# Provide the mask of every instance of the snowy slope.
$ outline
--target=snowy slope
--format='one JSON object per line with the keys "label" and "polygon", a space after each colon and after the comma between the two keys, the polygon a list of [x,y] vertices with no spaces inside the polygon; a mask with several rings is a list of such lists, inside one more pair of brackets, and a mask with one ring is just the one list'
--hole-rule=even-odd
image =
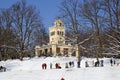
{"label": "snowy slope", "polygon": [[[65,79],[66,80],[120,80],[120,64],[119,66],[115,65],[111,67],[109,63],[110,58],[102,58],[104,61],[104,67],[92,67],[92,62],[93,60],[96,61],[96,59],[84,58],[82,58],[81,64],[81,68],[78,69],[76,66],[77,60],[77,58],[73,57],[46,57],[48,58],[43,57],[41,58],[35,57],[35,58],[28,59],[30,58],[25,58],[24,61],[16,60],[12,60],[2,61],[1,60],[0,65],[7,67],[8,72],[1,72],[0,75],[0,80],[60,80],[63,76]],[[76,67],[72,68],[65,69],[65,63],[68,63],[69,61],[73,61],[75,62],[75,66]],[[55,69],[55,63],[60,63],[62,68],[63,69]],[[47,68],[46,70],[42,70],[42,66],[41,68],[42,63],[47,63]],[[85,68],[85,61],[89,61],[88,62],[90,66],[89,68]],[[54,64],[53,65],[53,69],[50,69],[50,63]],[[120,60],[117,60],[116,63],[120,63]]]}

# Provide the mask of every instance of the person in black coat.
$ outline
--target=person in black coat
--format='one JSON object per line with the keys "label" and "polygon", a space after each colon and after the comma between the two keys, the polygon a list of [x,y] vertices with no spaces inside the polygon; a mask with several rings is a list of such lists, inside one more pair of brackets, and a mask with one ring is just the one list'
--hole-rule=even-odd
{"label": "person in black coat", "polygon": [[47,64],[45,62],[44,66],[46,70],[47,68]]}
{"label": "person in black coat", "polygon": [[111,58],[110,61],[111,66],[113,66],[113,60]]}
{"label": "person in black coat", "polygon": [[69,65],[71,68],[72,63],[70,60]]}
{"label": "person in black coat", "polygon": [[104,61],[102,59],[101,61],[101,67],[105,66],[104,65]]}
{"label": "person in black coat", "polygon": [[77,62],[77,67],[80,68],[80,61]]}

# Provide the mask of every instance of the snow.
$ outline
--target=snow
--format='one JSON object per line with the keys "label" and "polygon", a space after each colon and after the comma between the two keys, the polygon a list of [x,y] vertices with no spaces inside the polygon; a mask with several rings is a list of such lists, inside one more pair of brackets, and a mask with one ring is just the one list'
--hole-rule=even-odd
{"label": "snow", "polygon": [[[96,60],[95,58],[85,58],[83,57],[81,61],[81,68],[77,68],[77,58],[75,57],[39,57],[35,57],[33,58],[24,58],[24,60],[23,61],[17,60],[19,59],[13,60],[1,61],[0,64],[1,65],[7,68],[7,71],[5,72],[0,72],[0,80],[60,80],[62,77],[66,80],[119,80],[120,78],[120,65],[118,66],[117,65],[110,66],[110,58],[101,58],[98,60],[104,60],[104,67],[93,67],[92,63],[94,59],[94,63]],[[65,63],[71,62],[69,61],[74,61],[75,63],[75,67],[66,69],[65,67]],[[62,68],[63,69],[55,69],[55,64],[59,62]],[[47,69],[45,70],[43,70],[41,66],[44,63],[48,64],[47,65]],[[85,61],[88,61],[88,63],[90,67],[86,68],[85,65]],[[50,69],[50,63],[52,63],[53,67],[53,69]],[[120,63],[120,60],[118,59],[116,59],[116,63],[119,63]]]}

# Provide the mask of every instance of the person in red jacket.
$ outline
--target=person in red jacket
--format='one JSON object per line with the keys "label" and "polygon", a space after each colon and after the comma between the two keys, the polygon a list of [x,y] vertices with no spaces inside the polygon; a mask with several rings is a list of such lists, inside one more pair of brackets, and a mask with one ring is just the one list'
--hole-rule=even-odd
{"label": "person in red jacket", "polygon": [[65,80],[62,76],[61,80]]}
{"label": "person in red jacket", "polygon": [[45,65],[45,63],[42,64],[42,69],[44,69]]}

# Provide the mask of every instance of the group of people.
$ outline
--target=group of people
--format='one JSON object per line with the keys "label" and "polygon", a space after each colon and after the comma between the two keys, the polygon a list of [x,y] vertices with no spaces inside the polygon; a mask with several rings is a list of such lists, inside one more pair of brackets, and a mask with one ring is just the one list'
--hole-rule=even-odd
{"label": "group of people", "polygon": [[[104,65],[104,60],[100,60],[97,58],[96,62],[92,61],[92,65],[95,67],[103,67]],[[110,65],[112,66],[116,64],[116,60],[111,58],[110,61]],[[89,67],[88,61],[85,62],[85,67]],[[117,67],[119,64],[120,63],[117,63]]]}
{"label": "group of people", "polygon": [[[116,62],[116,61],[112,59],[110,59],[110,63],[112,67],[114,63],[115,66]],[[118,65],[118,64],[117,63],[117,65]]]}
{"label": "group of people", "polygon": [[71,61],[70,62],[65,64],[65,68],[69,68],[70,66],[70,68],[74,67],[74,63],[75,62]]}
{"label": "group of people", "polygon": [[104,61],[103,60],[99,60],[97,57],[97,61],[96,61],[94,66],[97,67],[101,67],[99,66],[103,67],[104,65]]}
{"label": "group of people", "polygon": [[0,66],[0,72],[5,72],[6,71],[6,67]]}
{"label": "group of people", "polygon": [[[92,65],[95,67],[101,67],[99,66],[103,67],[104,65],[104,61],[103,60],[99,60],[98,57],[96,62],[92,61]],[[89,67],[89,65],[87,61],[85,63],[85,67]]]}
{"label": "group of people", "polygon": [[[60,63],[56,63],[55,66],[56,69],[61,69]],[[47,69],[47,64],[45,63],[42,64],[42,69]],[[52,69],[52,65],[53,66],[51,62],[50,64],[50,69]]]}
{"label": "group of people", "polygon": [[[103,67],[104,65],[104,60],[99,60],[97,57],[96,62],[92,61],[92,66],[95,67]],[[65,68],[71,68],[75,66],[74,63],[74,61],[70,61],[70,62],[65,63]],[[61,69],[62,68],[60,64],[61,63],[56,63],[55,66],[56,69]],[[110,63],[112,67],[114,63],[115,66],[116,62],[114,58],[114,60],[112,59],[110,59]],[[42,69],[46,69],[47,68],[47,64],[45,63],[42,64]],[[90,67],[88,63],[88,61],[85,62],[85,67]],[[50,64],[50,69],[54,68],[53,67],[53,64],[51,62]],[[117,63],[117,65],[118,65],[118,64]]]}
{"label": "group of people", "polygon": [[[75,62],[71,61],[67,63],[65,63],[65,68],[70,68],[74,67],[74,63]],[[57,69],[61,69],[62,68],[60,64],[61,63],[55,63],[55,68]],[[47,69],[47,64],[45,63],[42,64],[42,69]],[[50,64],[50,69],[54,68],[53,67],[53,64],[51,62]]]}

